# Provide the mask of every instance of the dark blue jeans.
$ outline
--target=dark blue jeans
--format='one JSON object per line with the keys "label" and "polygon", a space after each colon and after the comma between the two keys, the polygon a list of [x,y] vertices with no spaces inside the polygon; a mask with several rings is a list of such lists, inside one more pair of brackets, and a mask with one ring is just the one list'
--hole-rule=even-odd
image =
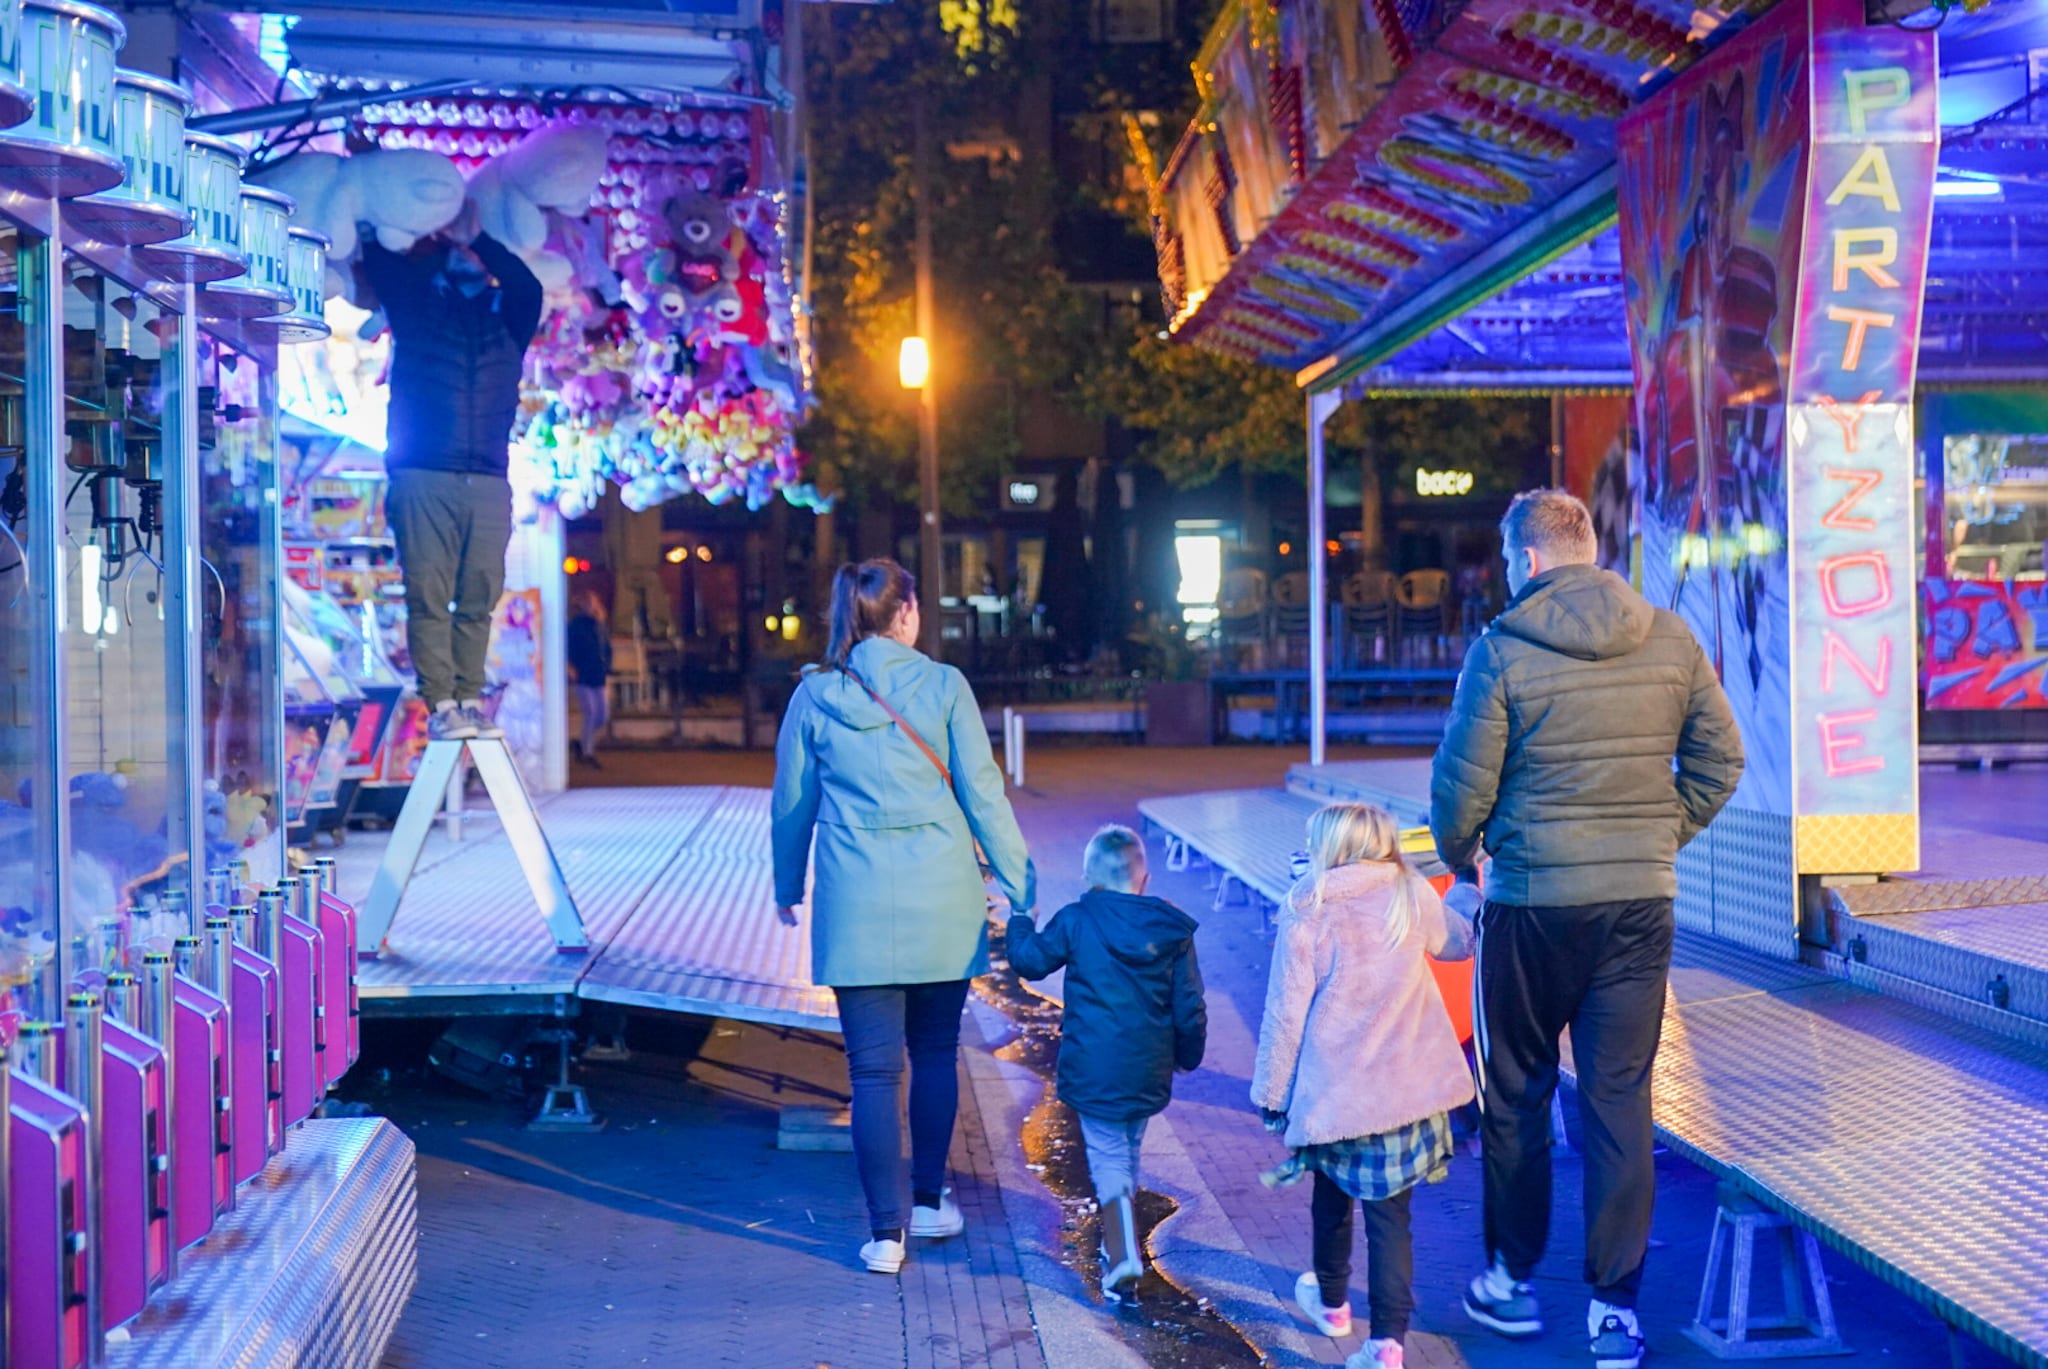
{"label": "dark blue jeans", "polygon": [[[941,1192],[958,1106],[957,1051],[967,980],[919,984],[835,988],[852,1089],[852,1133],[856,1160],[875,1236],[897,1236],[907,1224],[911,1192],[933,1194]],[[909,1113],[911,1141],[910,1191],[906,1191],[902,1159],[901,1086],[906,1052],[910,1067]]]}

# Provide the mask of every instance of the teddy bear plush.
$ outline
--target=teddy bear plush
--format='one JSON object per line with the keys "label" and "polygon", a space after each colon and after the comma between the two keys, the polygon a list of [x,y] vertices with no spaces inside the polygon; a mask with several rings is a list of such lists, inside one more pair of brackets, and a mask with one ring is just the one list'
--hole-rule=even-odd
{"label": "teddy bear plush", "polygon": [[[590,269],[591,245],[581,233],[559,226],[585,213],[605,173],[609,156],[607,131],[599,125],[555,122],[534,130],[505,152],[483,164],[468,181],[468,196],[477,206],[481,229],[522,258],[547,290],[559,291],[577,284],[578,265]],[[602,265],[601,242],[595,256]]]}
{"label": "teddy bear plush", "polygon": [[452,222],[464,204],[465,182],[453,162],[439,153],[420,149],[381,149],[345,157],[324,153],[299,153],[253,174],[255,182],[289,195],[298,203],[297,220],[326,235],[333,242],[328,255],[327,294],[353,299],[352,273],[346,268],[359,252],[359,225],[370,225],[382,246],[399,253]]}

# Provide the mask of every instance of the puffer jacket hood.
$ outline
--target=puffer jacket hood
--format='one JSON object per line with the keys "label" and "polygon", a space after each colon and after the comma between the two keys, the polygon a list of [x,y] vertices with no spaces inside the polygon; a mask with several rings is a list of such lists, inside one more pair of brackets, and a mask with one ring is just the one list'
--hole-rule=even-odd
{"label": "puffer jacket hood", "polygon": [[[977,847],[1013,909],[1030,908],[1036,901],[1036,877],[991,751],[981,709],[961,672],[894,641],[873,638],[854,649],[852,666],[904,720],[898,728],[885,708],[842,671],[812,670],[793,694],[778,733],[771,825],[776,902],[795,908],[811,884],[812,980],[831,987],[929,983],[970,977],[986,970],[987,896],[977,861]],[[905,729],[913,730],[930,754],[913,742]]]}
{"label": "puffer jacket hood", "polygon": [[1616,659],[1636,651],[1648,640],[1655,620],[1650,605],[1615,573],[1592,565],[1569,565],[1554,568],[1526,584],[1496,620],[1495,629],[1581,661]]}
{"label": "puffer jacket hood", "polygon": [[1098,889],[1085,893],[1082,901],[1096,911],[1103,941],[1111,954],[1126,964],[1140,967],[1156,964],[1181,954],[1197,929],[1196,920],[1163,899]]}
{"label": "puffer jacket hood", "polygon": [[1486,890],[1487,901],[1534,908],[1675,897],[1677,852],[1716,816],[1736,788],[1744,764],[1740,735],[1716,673],[1683,618],[1648,603],[1620,577],[1594,566],[1556,567],[1533,579],[1468,651],[1433,769],[1431,826],[1440,856],[1455,869],[1473,862],[1481,847],[1493,857]]}
{"label": "puffer jacket hood", "polygon": [[[931,668],[933,663],[919,652],[889,638],[872,637],[855,644],[848,661],[853,670],[903,716],[913,716],[923,695],[929,692],[936,696],[947,684],[942,673]],[[817,707],[836,723],[861,731],[889,727],[893,721],[885,709],[870,694],[844,672],[830,667],[815,667],[807,673],[807,688]]]}
{"label": "puffer jacket hood", "polygon": [[1037,929],[1029,916],[1012,917],[1006,938],[1011,965],[1023,979],[1041,979],[1062,968],[1066,970],[1057,1076],[1057,1095],[1083,1116],[1108,1121],[1128,1121],[1156,1114],[1170,1103],[1174,1070],[1192,1070],[1202,1062],[1206,1043],[1206,1011],[1194,937],[1197,921],[1164,900],[1094,888]]}

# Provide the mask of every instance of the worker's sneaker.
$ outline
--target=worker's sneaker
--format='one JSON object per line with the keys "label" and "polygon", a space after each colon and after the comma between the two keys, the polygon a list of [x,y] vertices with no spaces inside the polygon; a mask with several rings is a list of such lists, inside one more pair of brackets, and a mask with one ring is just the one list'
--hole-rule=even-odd
{"label": "worker's sneaker", "polygon": [[1321,1334],[1334,1338],[1348,1336],[1352,1331],[1352,1315],[1348,1302],[1332,1307],[1324,1304],[1317,1276],[1312,1272],[1306,1272],[1299,1276],[1295,1289],[1296,1302]]}
{"label": "worker's sneaker", "polygon": [[475,729],[474,736],[483,739],[502,739],[505,734],[502,728],[494,722],[484,710],[482,701],[478,699],[464,701],[461,707]]}
{"label": "worker's sneaker", "polygon": [[964,1229],[964,1218],[948,1193],[942,1193],[937,1207],[913,1206],[909,1234],[914,1237],[935,1239],[951,1237],[960,1234]]}
{"label": "worker's sneaker", "polygon": [[892,1239],[874,1239],[861,1246],[860,1257],[868,1271],[888,1275],[899,1274],[905,1258],[905,1246],[903,1241]]}
{"label": "worker's sneaker", "polygon": [[452,701],[443,701],[433,709],[428,722],[428,734],[430,741],[465,741],[477,738],[479,734],[476,722],[469,712]]}
{"label": "worker's sneaker", "polygon": [[1497,1258],[1492,1266],[1473,1279],[1465,1294],[1464,1309],[1471,1320],[1508,1338],[1519,1339],[1539,1335],[1543,1329],[1539,1303],[1530,1284],[1513,1279],[1502,1261]]}
{"label": "worker's sneaker", "polygon": [[1588,1313],[1588,1332],[1596,1369],[1639,1369],[1646,1345],[1634,1309],[1616,1307],[1595,1299],[1590,1302]]}

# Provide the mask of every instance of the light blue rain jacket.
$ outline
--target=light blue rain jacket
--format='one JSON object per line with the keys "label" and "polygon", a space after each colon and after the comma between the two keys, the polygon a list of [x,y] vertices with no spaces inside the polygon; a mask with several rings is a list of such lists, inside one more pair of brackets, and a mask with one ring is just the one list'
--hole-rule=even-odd
{"label": "light blue rain jacket", "polygon": [[952,771],[952,790],[923,751],[858,684],[838,670],[811,672],[795,692],[779,731],[772,817],[777,903],[792,907],[804,897],[807,860],[816,864],[812,913],[813,981],[841,987],[946,981],[970,977],[987,970],[985,897],[974,846],[979,841],[999,888],[1016,911],[1034,906],[1036,879],[971,689],[961,673],[893,640],[878,637],[859,642],[851,654],[851,667],[917,731]]}

